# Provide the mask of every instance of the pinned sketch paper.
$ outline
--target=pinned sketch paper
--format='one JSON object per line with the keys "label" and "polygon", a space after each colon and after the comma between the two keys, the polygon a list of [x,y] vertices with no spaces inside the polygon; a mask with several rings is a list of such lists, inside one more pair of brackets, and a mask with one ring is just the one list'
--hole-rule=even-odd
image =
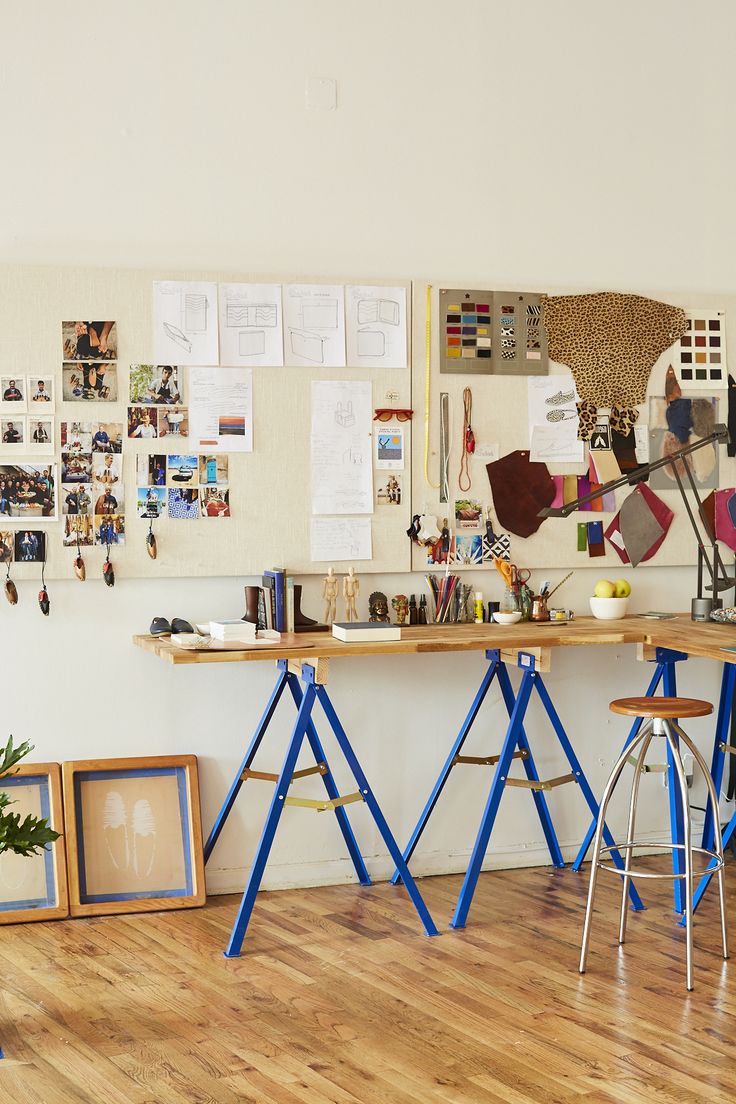
{"label": "pinned sketch paper", "polygon": [[206,368],[198,367],[190,369],[189,384],[189,438],[190,447],[211,452],[253,452],[252,370],[244,368]]}
{"label": "pinned sketch paper", "polygon": [[371,518],[330,518],[312,517],[311,522],[311,560],[319,562],[346,560],[351,561],[372,559]]}
{"label": "pinned sketch paper", "polygon": [[544,425],[534,425],[531,431],[531,461],[550,464],[571,463],[584,463],[584,443],[577,440],[576,433],[572,434],[556,426]]}
{"label": "pinned sketch paper", "polygon": [[339,285],[292,284],[283,287],[284,335],[284,361],[287,366],[304,367],[342,367],[346,366],[344,287]]}
{"label": "pinned sketch paper", "polygon": [[217,284],[208,282],[166,281],[153,281],[154,361],[160,364],[201,365],[217,365],[219,361],[218,352]]}
{"label": "pinned sketch paper", "polygon": [[312,410],[311,436],[312,514],[368,514],[373,512],[372,441],[372,386],[368,381],[315,381],[311,385]]}
{"label": "pinned sketch paper", "polygon": [[404,458],[404,433],[401,427],[382,427],[376,431],[376,458],[375,465],[377,470],[403,470],[405,465]]}
{"label": "pinned sketch paper", "polygon": [[407,368],[407,338],[406,289],[401,287],[350,285],[345,288],[346,309],[347,365],[356,367]]}
{"label": "pinned sketch paper", "polygon": [[584,446],[577,440],[578,418],[576,405],[577,393],[574,381],[570,374],[545,376],[531,376],[528,380],[528,411],[531,461],[556,464],[563,463],[582,463],[584,459]]}
{"label": "pinned sketch paper", "polygon": [[219,332],[221,365],[265,366],[278,367],[284,364],[283,352],[281,284],[224,283],[219,285]]}

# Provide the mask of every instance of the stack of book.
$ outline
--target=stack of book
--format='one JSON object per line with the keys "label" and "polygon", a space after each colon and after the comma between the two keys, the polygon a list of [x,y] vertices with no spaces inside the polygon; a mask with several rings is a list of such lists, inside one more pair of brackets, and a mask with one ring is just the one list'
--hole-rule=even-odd
{"label": "stack of book", "polygon": [[345,642],[384,641],[401,640],[401,626],[378,622],[350,622],[348,623],[333,623],[332,632],[334,637]]}
{"label": "stack of book", "polygon": [[256,625],[239,619],[232,620],[210,621],[209,625],[211,637],[216,640],[225,642],[254,643],[256,639]]}

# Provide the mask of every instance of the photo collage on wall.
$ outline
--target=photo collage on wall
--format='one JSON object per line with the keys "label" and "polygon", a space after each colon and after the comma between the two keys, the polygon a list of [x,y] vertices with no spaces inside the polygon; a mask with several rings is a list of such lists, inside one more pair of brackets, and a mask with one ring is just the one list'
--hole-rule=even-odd
{"label": "photo collage on wall", "polygon": [[130,439],[151,440],[166,437],[187,437],[189,433],[189,412],[184,395],[184,369],[178,365],[131,364],[130,368],[128,420],[127,434]]}
{"label": "photo collage on wall", "polygon": [[61,505],[64,522],[63,542],[65,546],[123,544],[125,540],[125,501],[122,469],[123,423],[102,421],[96,422],[63,420],[60,427],[61,447]]}
{"label": "photo collage on wall", "polygon": [[168,515],[171,519],[192,520],[230,517],[229,459],[225,454],[214,455],[177,453],[173,454],[140,454],[137,458],[137,513],[140,518],[153,519]]}

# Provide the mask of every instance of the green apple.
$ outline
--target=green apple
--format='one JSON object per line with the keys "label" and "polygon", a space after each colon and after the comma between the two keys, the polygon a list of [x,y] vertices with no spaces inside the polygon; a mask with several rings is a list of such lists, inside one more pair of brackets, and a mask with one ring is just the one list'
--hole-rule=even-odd
{"label": "green apple", "polygon": [[611,598],[615,596],[616,591],[615,584],[608,580],[601,580],[596,583],[594,590],[595,597],[600,598]]}
{"label": "green apple", "polygon": [[615,592],[615,597],[624,598],[629,597],[631,593],[631,587],[629,583],[626,579],[619,579],[614,582]]}

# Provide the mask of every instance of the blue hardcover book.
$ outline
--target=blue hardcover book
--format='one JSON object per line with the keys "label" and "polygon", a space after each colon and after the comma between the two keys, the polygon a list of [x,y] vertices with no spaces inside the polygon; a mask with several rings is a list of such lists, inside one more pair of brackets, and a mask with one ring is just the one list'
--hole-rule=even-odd
{"label": "blue hardcover book", "polygon": [[275,627],[278,632],[286,632],[286,615],[285,617],[286,605],[285,582],[286,577],[285,570],[281,569],[274,569],[270,574],[274,576],[275,590]]}

